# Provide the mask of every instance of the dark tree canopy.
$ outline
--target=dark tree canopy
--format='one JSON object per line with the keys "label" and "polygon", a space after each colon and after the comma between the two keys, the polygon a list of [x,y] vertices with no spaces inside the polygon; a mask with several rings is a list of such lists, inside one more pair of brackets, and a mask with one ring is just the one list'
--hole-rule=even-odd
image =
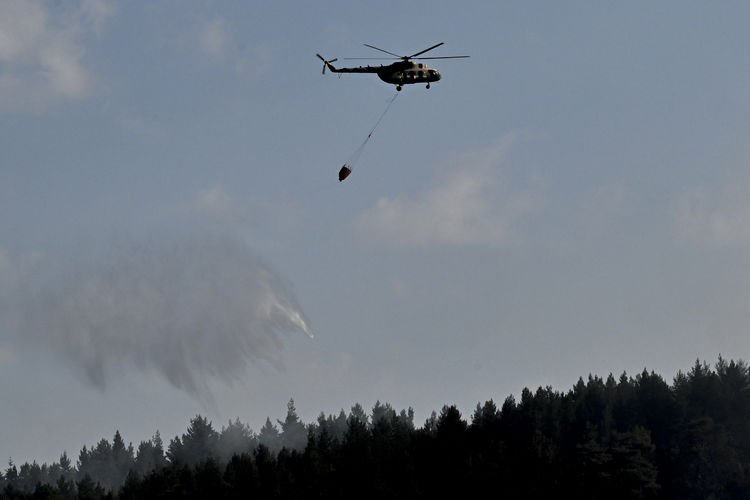
{"label": "dark tree canopy", "polygon": [[712,367],[698,360],[687,373],[679,372],[670,384],[656,373],[645,370],[634,376],[583,377],[566,393],[548,387],[522,390],[518,401],[511,394],[500,407],[491,399],[478,404],[467,419],[455,405],[446,405],[416,429],[413,409],[397,411],[387,403],[377,401],[369,414],[357,403],[347,413],[320,414],[314,423],[303,424],[291,399],[284,419],[274,425],[269,417],[257,435],[237,418],[216,432],[211,422],[199,415],[191,419],[186,433],[171,440],[166,452],[159,432],[133,449],[116,430],[112,441],[105,439],[81,449],[75,466],[65,452],[51,465],[34,462],[17,465],[11,460],[0,474],[0,499],[282,498],[435,498],[492,492],[493,496],[512,498],[554,497],[632,499],[750,499],[750,370],[745,362],[721,359]]}

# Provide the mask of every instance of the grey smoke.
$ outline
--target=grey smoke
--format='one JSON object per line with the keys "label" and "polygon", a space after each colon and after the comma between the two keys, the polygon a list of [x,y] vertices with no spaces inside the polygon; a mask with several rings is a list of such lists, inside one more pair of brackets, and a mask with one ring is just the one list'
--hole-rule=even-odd
{"label": "grey smoke", "polygon": [[212,378],[231,382],[241,377],[249,363],[262,360],[280,367],[284,334],[298,331],[312,337],[311,329],[288,284],[241,241],[231,237],[205,239],[161,237],[139,244],[120,245],[91,258],[63,263],[42,258],[18,277],[10,306],[16,329],[27,338],[69,360],[79,374],[96,387],[104,389],[113,374],[131,369],[150,370],[163,375],[171,384],[196,396],[211,398],[206,382]]}

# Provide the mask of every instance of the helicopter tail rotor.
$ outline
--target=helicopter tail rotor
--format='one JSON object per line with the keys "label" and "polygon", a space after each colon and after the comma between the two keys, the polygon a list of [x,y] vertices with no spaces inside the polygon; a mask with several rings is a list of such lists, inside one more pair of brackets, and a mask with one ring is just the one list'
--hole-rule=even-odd
{"label": "helicopter tail rotor", "polygon": [[333,68],[330,63],[337,61],[338,59],[336,58],[329,60],[324,59],[320,54],[316,54],[317,57],[323,61],[322,75],[323,74],[325,74],[326,68],[327,67],[331,67],[332,70]]}

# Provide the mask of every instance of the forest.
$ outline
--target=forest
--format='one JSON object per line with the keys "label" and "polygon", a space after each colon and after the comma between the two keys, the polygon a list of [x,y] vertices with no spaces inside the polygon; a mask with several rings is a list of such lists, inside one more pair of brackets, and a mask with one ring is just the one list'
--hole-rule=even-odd
{"label": "forest", "polygon": [[498,498],[663,499],[750,499],[750,370],[745,362],[719,358],[713,367],[699,360],[686,372],[679,371],[670,384],[661,375],[646,370],[634,376],[582,377],[569,391],[561,392],[549,387],[522,390],[519,400],[509,395],[500,406],[491,400],[477,404],[472,414],[464,416],[455,405],[446,405],[417,427],[412,409],[397,411],[387,403],[377,402],[369,412],[356,403],[348,413],[320,414],[315,422],[303,424],[291,399],[284,420],[267,421],[257,434],[237,419],[217,428],[200,414],[191,419],[185,433],[164,444],[159,433],[135,446],[125,443],[119,432],[89,447],[83,446],[74,462],[65,452],[52,464],[10,462],[0,474],[0,499],[295,498],[420,498],[489,493]]}

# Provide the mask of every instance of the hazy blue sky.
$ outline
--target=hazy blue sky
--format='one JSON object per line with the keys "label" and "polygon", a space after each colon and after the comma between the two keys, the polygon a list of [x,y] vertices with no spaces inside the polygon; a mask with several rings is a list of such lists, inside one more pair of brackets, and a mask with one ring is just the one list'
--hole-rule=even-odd
{"label": "hazy blue sky", "polygon": [[[467,417],[476,403],[546,384],[565,391],[582,375],[654,370],[669,378],[698,359],[750,358],[750,30],[750,4],[741,2],[416,2],[0,1],[0,439],[0,458],[49,461],[119,431],[136,444],[159,430],[166,440],[183,431],[196,412],[209,417],[217,428],[236,416],[257,431],[267,416],[282,418],[291,397],[305,422],[360,402],[369,410],[378,398],[400,409],[412,405],[420,421],[444,404],[456,403]],[[439,42],[446,43],[429,55],[471,54],[471,59],[429,61],[444,75],[430,90],[416,84],[403,89],[345,183],[336,174],[384,109],[395,89],[372,75],[322,75],[316,51],[328,58],[379,56],[362,42],[407,55]]]}

